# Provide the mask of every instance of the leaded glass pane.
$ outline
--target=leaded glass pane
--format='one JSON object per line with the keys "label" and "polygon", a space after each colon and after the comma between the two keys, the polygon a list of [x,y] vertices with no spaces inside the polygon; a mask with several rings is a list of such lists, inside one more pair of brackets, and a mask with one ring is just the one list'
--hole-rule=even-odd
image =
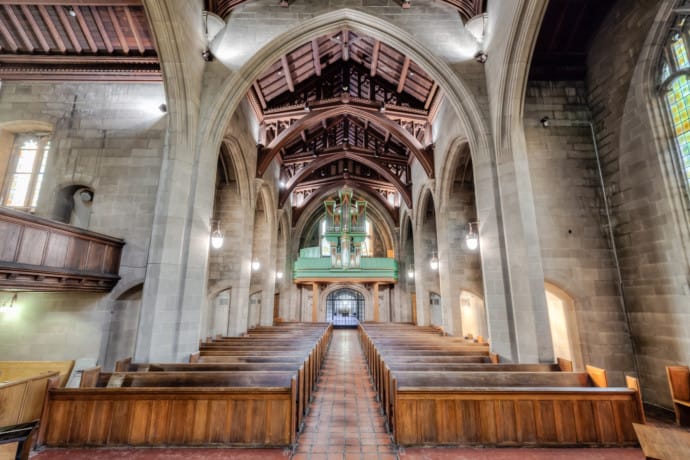
{"label": "leaded glass pane", "polygon": [[37,153],[38,153],[35,146],[33,149],[25,148],[23,146],[19,153],[16,167],[15,172],[20,173],[31,173],[33,170],[36,157]]}
{"label": "leaded glass pane", "polygon": [[676,136],[681,156],[681,162],[684,170],[684,174],[690,185],[690,81],[686,75],[680,75],[674,80],[672,85],[666,96],[673,122]]}
{"label": "leaded glass pane", "polygon": [[25,206],[31,178],[31,174],[13,174],[8,193],[8,197],[6,203],[7,206],[16,206],[21,207]]}
{"label": "leaded glass pane", "polygon": [[690,62],[688,59],[687,52],[684,40],[680,36],[676,41],[672,43],[672,48],[678,69],[686,68],[690,66]]}

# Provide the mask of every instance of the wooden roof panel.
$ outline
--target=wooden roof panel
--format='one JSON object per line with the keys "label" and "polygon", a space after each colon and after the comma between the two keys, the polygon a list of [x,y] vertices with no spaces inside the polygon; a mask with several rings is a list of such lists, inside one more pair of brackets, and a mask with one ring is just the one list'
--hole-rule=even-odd
{"label": "wooden roof panel", "polygon": [[142,81],[160,80],[160,70],[153,38],[141,0],[104,0],[85,2],[38,0],[14,0],[3,4],[0,10],[0,64],[4,64],[0,70],[0,77],[8,79],[50,79],[51,74],[60,75],[59,79],[137,81],[140,75]]}

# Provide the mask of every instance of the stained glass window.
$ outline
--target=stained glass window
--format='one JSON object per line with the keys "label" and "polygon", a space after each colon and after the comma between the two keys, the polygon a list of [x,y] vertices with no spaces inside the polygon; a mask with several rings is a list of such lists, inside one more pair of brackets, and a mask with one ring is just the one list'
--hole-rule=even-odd
{"label": "stained glass window", "polygon": [[679,34],[672,43],[672,49],[673,53],[676,63],[678,69],[683,69],[689,67],[690,65],[684,40],[682,38]]}
{"label": "stained glass window", "polygon": [[664,60],[662,64],[661,81],[662,83],[666,81],[670,76],[671,74],[671,70],[667,62]]}
{"label": "stained glass window", "polygon": [[690,81],[686,75],[679,75],[672,83],[666,95],[666,97],[673,121],[675,133],[681,155],[681,161],[685,176],[690,184]]}
{"label": "stained glass window", "polygon": [[15,140],[15,147],[11,161],[4,194],[3,205],[22,209],[33,212],[37,204],[40,190],[45,172],[47,161],[47,155],[50,145],[48,138],[44,136],[30,135],[18,135]]}

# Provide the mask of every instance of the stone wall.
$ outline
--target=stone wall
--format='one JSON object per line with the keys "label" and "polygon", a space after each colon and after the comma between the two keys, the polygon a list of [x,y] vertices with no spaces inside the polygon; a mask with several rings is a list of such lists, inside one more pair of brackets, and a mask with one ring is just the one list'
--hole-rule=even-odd
{"label": "stone wall", "polygon": [[[13,318],[2,316],[0,352],[4,359],[55,359],[92,358],[109,367],[116,359],[133,354],[141,299],[125,292],[143,281],[148,253],[167,117],[157,107],[165,100],[161,84],[129,84],[4,82],[0,91],[0,123],[19,121],[37,121],[54,125],[47,172],[40,195],[37,214],[51,218],[57,192],[63,187],[76,184],[86,185],[94,190],[89,229],[122,238],[126,241],[120,271],[121,280],[111,294],[41,293],[22,293],[18,315]],[[15,345],[26,342],[29,337],[31,344],[25,347]]]}
{"label": "stone wall", "polygon": [[660,104],[657,86],[657,68],[660,50],[663,45],[670,16],[671,1],[627,0],[617,2],[606,19],[593,43],[588,60],[589,102],[592,110],[612,212],[614,234],[620,260],[626,304],[630,316],[644,399],[652,403],[671,406],[664,366],[674,364],[688,364],[690,360],[690,288],[688,280],[690,272],[688,200],[671,166],[670,155],[675,154],[673,140],[661,114],[665,108]]}
{"label": "stone wall", "polygon": [[[574,299],[577,323],[568,326],[573,330],[580,330],[580,336],[576,341],[582,352],[584,363],[606,368],[613,384],[624,385],[623,373],[634,374],[630,341],[617,287],[618,280],[609,243],[604,208],[600,195],[600,185],[590,127],[580,122],[588,120],[587,94],[584,82],[530,82],[527,89],[524,117],[525,133],[529,158],[529,169],[533,190],[544,274],[545,279],[568,293]],[[549,117],[550,126],[546,129],[539,122],[544,115]]]}

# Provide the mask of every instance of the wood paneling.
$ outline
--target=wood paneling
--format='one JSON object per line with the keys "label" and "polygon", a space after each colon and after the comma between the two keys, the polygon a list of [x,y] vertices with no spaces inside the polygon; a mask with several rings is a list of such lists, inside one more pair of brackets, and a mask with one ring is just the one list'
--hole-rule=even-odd
{"label": "wood paneling", "polygon": [[139,445],[155,446],[168,445],[202,445],[218,443],[248,446],[288,446],[294,439],[294,401],[295,379],[291,388],[219,388],[208,389],[190,388],[162,388],[128,389],[116,388],[51,390],[45,420],[46,429],[44,441],[47,446],[69,446],[92,445],[96,446]]}
{"label": "wood paneling", "polygon": [[117,282],[121,254],[124,241],[105,235],[80,229],[6,208],[0,208],[0,234],[4,235],[0,240],[0,289],[8,289],[42,291],[62,291],[67,290],[108,292]]}

